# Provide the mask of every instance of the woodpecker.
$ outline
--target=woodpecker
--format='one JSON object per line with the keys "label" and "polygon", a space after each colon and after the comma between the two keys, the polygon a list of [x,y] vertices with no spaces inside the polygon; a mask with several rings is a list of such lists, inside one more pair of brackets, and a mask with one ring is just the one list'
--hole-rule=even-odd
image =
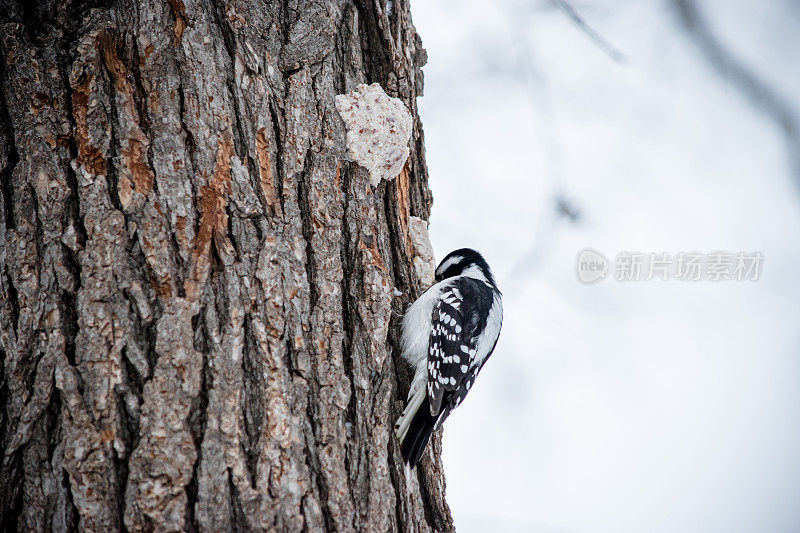
{"label": "woodpecker", "polygon": [[494,350],[501,328],[503,315],[502,298],[488,264],[478,251],[467,248],[452,251],[443,259],[435,271],[436,283],[424,292],[408,309],[403,319],[401,329],[401,346],[403,358],[414,368],[414,375],[408,396],[408,404],[395,426],[404,461],[412,468],[417,464],[433,432],[465,398],[481,369]]}

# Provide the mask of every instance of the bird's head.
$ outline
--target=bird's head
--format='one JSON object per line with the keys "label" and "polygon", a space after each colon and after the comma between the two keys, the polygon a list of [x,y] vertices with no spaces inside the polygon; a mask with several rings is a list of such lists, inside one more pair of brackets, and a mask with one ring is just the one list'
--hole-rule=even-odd
{"label": "bird's head", "polygon": [[437,282],[460,275],[464,275],[483,280],[495,287],[495,281],[488,264],[479,252],[469,248],[462,248],[451,252],[440,262],[435,272],[435,278]]}

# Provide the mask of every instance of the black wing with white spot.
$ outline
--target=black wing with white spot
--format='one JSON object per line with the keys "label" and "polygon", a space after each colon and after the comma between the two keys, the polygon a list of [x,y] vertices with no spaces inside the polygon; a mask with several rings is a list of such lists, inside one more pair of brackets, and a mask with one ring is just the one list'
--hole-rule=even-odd
{"label": "black wing with white spot", "polygon": [[451,285],[443,289],[432,313],[432,327],[429,341],[427,393],[431,415],[436,415],[441,411],[445,411],[439,421],[440,424],[450,411],[461,403],[472,385],[482,364],[491,352],[485,354],[477,353],[479,342],[486,326],[488,317],[493,301],[493,291],[486,283],[472,278],[464,277],[455,279]]}

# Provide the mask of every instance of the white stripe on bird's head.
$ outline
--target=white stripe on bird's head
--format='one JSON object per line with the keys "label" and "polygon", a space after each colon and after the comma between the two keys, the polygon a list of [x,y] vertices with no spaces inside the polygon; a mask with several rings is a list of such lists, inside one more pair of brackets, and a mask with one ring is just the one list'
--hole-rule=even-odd
{"label": "white stripe on bird's head", "polygon": [[435,272],[436,276],[442,276],[445,271],[452,266],[460,263],[465,257],[459,255],[455,255],[448,258],[439,265]]}

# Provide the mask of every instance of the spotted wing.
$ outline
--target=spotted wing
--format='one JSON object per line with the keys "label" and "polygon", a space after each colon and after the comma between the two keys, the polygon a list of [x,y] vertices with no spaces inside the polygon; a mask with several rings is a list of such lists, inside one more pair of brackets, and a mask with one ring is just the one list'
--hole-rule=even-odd
{"label": "spotted wing", "polygon": [[460,403],[476,377],[479,367],[476,363],[476,351],[479,338],[484,328],[492,301],[492,291],[485,283],[471,278],[459,278],[442,291],[432,313],[432,327],[429,341],[428,364],[428,398],[431,415],[436,416],[443,409],[443,405],[451,408]]}

